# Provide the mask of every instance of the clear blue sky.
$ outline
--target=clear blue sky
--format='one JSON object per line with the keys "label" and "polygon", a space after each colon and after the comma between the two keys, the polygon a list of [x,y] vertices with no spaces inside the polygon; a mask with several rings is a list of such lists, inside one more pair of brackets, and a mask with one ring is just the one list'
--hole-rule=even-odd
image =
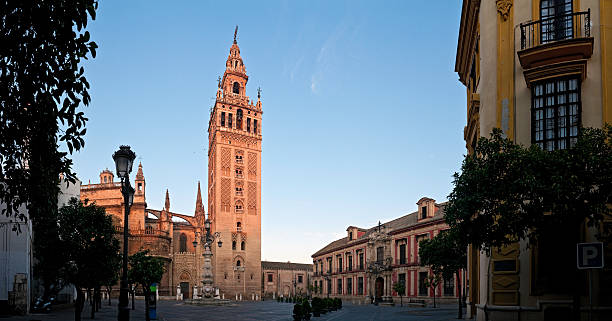
{"label": "clear blue sky", "polygon": [[75,169],[83,183],[99,181],[98,173],[105,168],[113,169],[112,153],[121,144],[130,144],[142,162],[147,184],[147,201],[150,208],[162,209],[166,188],[170,191],[172,211],[193,215],[198,180],[206,190],[207,163],[207,126],[209,109],[213,106],[218,76],[223,74],[235,26],[239,24],[238,41],[248,74],[247,95],[256,97],[256,88],[261,85],[263,106],[262,207],[262,259],[311,263],[310,255],[329,242],[344,236],[349,225],[368,227],[416,210],[415,202],[424,195],[444,202],[451,189],[452,174],[458,170],[464,154],[465,91],[453,70],[461,8],[458,1],[101,1],[96,20],[88,26],[93,38],[99,44],[98,57],[86,64],[86,74],[92,86],[92,104],[84,110],[89,118],[85,149],[74,155]]}

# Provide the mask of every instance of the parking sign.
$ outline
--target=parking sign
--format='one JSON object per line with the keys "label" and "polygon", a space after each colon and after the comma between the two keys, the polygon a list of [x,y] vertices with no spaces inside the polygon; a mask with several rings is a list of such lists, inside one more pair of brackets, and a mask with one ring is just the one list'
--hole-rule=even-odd
{"label": "parking sign", "polygon": [[603,243],[599,242],[595,242],[591,243],[577,243],[577,269],[590,269],[603,268],[604,264]]}

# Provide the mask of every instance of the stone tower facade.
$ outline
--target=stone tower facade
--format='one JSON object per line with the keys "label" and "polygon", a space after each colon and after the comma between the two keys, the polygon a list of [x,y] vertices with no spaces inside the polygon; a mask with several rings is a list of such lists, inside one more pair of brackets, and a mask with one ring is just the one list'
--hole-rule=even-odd
{"label": "stone tower facade", "polygon": [[222,243],[221,248],[215,243],[213,250],[213,265],[214,283],[226,298],[242,297],[249,300],[255,297],[261,297],[261,141],[262,107],[259,91],[257,101],[253,103],[246,94],[246,86],[248,79],[245,66],[240,55],[240,51],[235,38],[230,50],[223,78],[219,80],[215,104],[211,113],[209,122],[208,197],[209,218],[211,222],[211,231],[218,234]]}

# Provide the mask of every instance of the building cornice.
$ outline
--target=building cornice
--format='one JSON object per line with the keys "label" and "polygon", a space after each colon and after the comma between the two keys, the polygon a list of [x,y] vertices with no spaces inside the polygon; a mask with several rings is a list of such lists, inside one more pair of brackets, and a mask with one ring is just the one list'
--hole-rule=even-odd
{"label": "building cornice", "polygon": [[480,5],[480,0],[463,0],[463,2],[459,32],[455,66],[455,70],[459,75],[459,80],[465,85],[467,85],[466,81],[469,74],[469,71],[471,60],[476,42],[478,22],[478,13]]}

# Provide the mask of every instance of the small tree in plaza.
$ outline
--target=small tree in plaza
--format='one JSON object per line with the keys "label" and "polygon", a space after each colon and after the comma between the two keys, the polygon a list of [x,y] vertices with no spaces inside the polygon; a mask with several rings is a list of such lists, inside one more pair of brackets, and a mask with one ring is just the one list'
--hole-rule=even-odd
{"label": "small tree in plaza", "polygon": [[441,232],[433,238],[428,240],[424,240],[419,243],[419,256],[421,266],[429,266],[435,275],[442,275],[444,280],[452,279],[456,274],[457,284],[459,290],[458,307],[458,318],[461,318],[463,314],[462,309],[462,302],[460,276],[460,270],[466,268],[467,262],[467,245],[454,228]]}
{"label": "small tree in plaza", "polygon": [[435,301],[436,295],[436,289],[441,282],[441,278],[439,274],[430,274],[424,282],[425,282],[425,286],[431,289],[433,293],[433,306],[435,309],[436,305],[436,299]]}
{"label": "small tree in plaza", "polygon": [[405,288],[405,284],[402,282],[396,282],[394,283],[393,284],[393,291],[397,292],[400,297],[400,306],[404,306],[403,305],[402,299],[406,289]]}
{"label": "small tree in plaza", "polygon": [[148,255],[150,250],[143,250],[134,254],[129,257],[129,262],[130,266],[128,276],[131,281],[132,282],[141,286],[145,295],[145,319],[149,321],[149,301],[148,299],[151,294],[150,288],[154,283],[158,283],[160,282],[164,272],[164,263],[163,259]]}
{"label": "small tree in plaza", "polygon": [[[119,256],[119,242],[114,236],[114,231],[111,216],[106,214],[104,209],[95,205],[72,198],[67,205],[61,208],[58,215],[58,229],[62,247],[66,249],[64,259],[67,263],[62,269],[61,274],[66,281],[74,285],[77,291],[77,298],[75,302],[75,320],[80,320],[84,301],[84,295],[82,289],[99,289],[111,274],[118,273],[116,261]],[[95,310],[92,305],[92,319]]]}

